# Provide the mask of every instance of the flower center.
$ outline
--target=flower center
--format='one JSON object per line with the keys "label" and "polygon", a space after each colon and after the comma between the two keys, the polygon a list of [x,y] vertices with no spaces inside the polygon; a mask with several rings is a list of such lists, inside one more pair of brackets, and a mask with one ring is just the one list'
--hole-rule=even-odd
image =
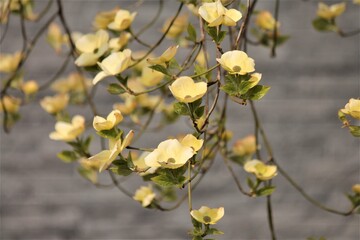
{"label": "flower center", "polygon": [[191,98],[191,96],[190,95],[187,95],[183,98],[187,99],[185,98]]}
{"label": "flower center", "polygon": [[208,216],[204,216],[203,219],[205,223],[207,223],[211,222],[211,218]]}
{"label": "flower center", "polygon": [[233,66],[232,70],[235,72],[240,72],[241,71],[241,67],[237,65]]}
{"label": "flower center", "polygon": [[169,158],[167,161],[167,163],[175,163],[177,161],[173,158]]}
{"label": "flower center", "polygon": [[98,53],[99,49],[100,48],[95,48],[97,49],[94,49],[93,53],[96,54]]}

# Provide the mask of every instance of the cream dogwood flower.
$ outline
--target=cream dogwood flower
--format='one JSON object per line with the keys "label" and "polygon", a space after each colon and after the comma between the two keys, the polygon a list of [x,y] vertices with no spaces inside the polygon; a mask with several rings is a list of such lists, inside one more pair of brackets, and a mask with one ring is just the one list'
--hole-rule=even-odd
{"label": "cream dogwood flower", "polygon": [[255,71],[255,67],[254,69],[255,64],[254,60],[248,56],[245,52],[237,50],[232,50],[234,51],[229,51],[222,54],[221,58],[217,58],[216,60],[220,63],[223,68],[231,74],[237,74],[244,75],[251,72]]}
{"label": "cream dogwood flower", "polygon": [[81,134],[82,134],[85,129],[85,120],[83,116],[77,115],[72,118],[72,119],[71,123],[65,122],[60,121],[55,124],[55,131],[49,134],[50,139],[55,140],[64,141],[68,142],[73,140]]}
{"label": "cream dogwood flower", "polygon": [[157,167],[150,167],[146,165],[145,161],[145,157],[149,155],[149,152],[144,152],[139,156],[133,156],[132,158],[132,162],[135,167],[135,169],[139,174],[141,176],[146,176],[146,175],[155,173],[155,171],[159,168]]}
{"label": "cream dogwood flower", "polygon": [[185,146],[176,139],[170,139],[164,141],[159,144],[157,148],[145,157],[145,163],[150,167],[162,167],[166,168],[175,169],[180,167],[184,165],[195,153],[191,147]]}
{"label": "cream dogwood flower", "polygon": [[204,140],[202,139],[198,139],[194,136],[191,134],[187,134],[185,137],[184,136],[180,142],[182,145],[190,147],[196,152],[200,150],[203,145]]}
{"label": "cream dogwood flower", "polygon": [[341,109],[341,113],[342,112],[345,114],[347,114],[356,119],[359,119],[360,121],[360,99],[357,99],[351,98],[347,104],[346,104],[344,109]]}
{"label": "cream dogwood flower", "polygon": [[213,225],[217,223],[224,215],[224,209],[223,207],[217,208],[210,208],[206,206],[202,206],[199,210],[192,210],[190,213],[193,218],[197,221],[202,223],[207,224]]}
{"label": "cream dogwood flower", "polygon": [[208,23],[208,26],[213,27],[221,25],[221,24],[227,26],[236,26],[236,22],[240,20],[242,16],[241,12],[240,12],[235,9],[226,9],[222,4],[220,0],[215,1],[217,2],[207,3],[203,3],[201,7],[200,5],[199,11],[199,15]]}
{"label": "cream dogwood flower", "polygon": [[236,141],[233,147],[233,151],[235,155],[243,156],[250,155],[256,152],[256,139],[254,135],[250,135]]}
{"label": "cream dogwood flower", "polygon": [[[174,21],[167,34],[166,37],[171,38],[175,38],[179,37],[186,28],[188,24],[188,16],[186,15],[180,15],[182,16],[178,16],[175,21]],[[172,19],[168,19],[163,26],[161,31],[164,33],[168,28],[170,24]]]}
{"label": "cream dogwood flower", "polygon": [[272,30],[278,25],[272,15],[269,11],[260,11],[257,15],[255,23],[256,23],[256,25],[263,29],[271,31]]}
{"label": "cream dogwood flower", "polygon": [[109,113],[106,119],[102,117],[98,116],[95,116],[93,120],[93,126],[96,131],[98,131],[109,130],[113,128],[123,120],[123,117],[120,111],[118,110],[113,110],[113,111]]}
{"label": "cream dogwood flower", "polygon": [[156,71],[152,69],[147,66],[143,70],[140,78],[140,82],[145,86],[147,87],[151,87],[156,85],[162,81],[164,77],[164,74],[158,71]]}
{"label": "cream dogwood flower", "polygon": [[118,38],[114,38],[110,39],[109,43],[109,47],[115,52],[120,50],[125,47],[128,43],[129,39],[131,38],[131,34],[127,32],[122,32]]}
{"label": "cream dogwood flower", "polygon": [[169,62],[176,54],[178,49],[179,45],[175,46],[172,46],[165,50],[160,57],[150,58],[147,59],[147,61],[149,64],[153,64],[153,65],[157,64],[165,66],[165,63]]}
{"label": "cream dogwood flower", "polygon": [[99,30],[94,34],[92,33],[81,36],[76,42],[76,47],[81,53],[81,55],[76,59],[75,64],[82,67],[95,65],[100,57],[105,54],[105,53],[108,49],[109,34],[104,30]]}
{"label": "cream dogwood flower", "polygon": [[137,13],[136,12],[132,13],[126,10],[118,10],[115,17],[114,21],[109,24],[108,27],[109,29],[117,31],[121,31],[126,29],[129,28],[129,27],[133,21]]}
{"label": "cream dogwood flower", "polygon": [[100,63],[98,63],[98,64],[103,71],[99,72],[95,77],[93,80],[94,85],[106,77],[110,76],[114,76],[121,73],[122,72],[127,69],[131,62],[131,50],[127,49],[123,50],[125,51],[120,52],[116,52],[112,53],[107,57]]}
{"label": "cream dogwood flower", "polygon": [[50,97],[52,96],[48,96],[42,99],[40,102],[41,107],[47,112],[51,114],[54,114],[59,112],[66,108],[69,102],[69,95],[67,94],[57,94],[57,95]]}
{"label": "cream dogwood flower", "polygon": [[113,22],[117,12],[119,10],[118,8],[114,8],[114,9],[107,11],[98,12],[94,19],[93,24],[93,25],[95,28],[96,29],[107,29],[108,25],[112,22]]}
{"label": "cream dogwood flower", "polygon": [[143,186],[138,189],[133,197],[134,200],[138,201],[143,205],[141,206],[145,207],[149,206],[154,199],[155,199],[156,195],[153,191],[151,187],[151,185],[147,186]]}
{"label": "cream dogwood flower", "polygon": [[21,102],[21,99],[11,96],[6,95],[6,96],[3,97],[0,102],[0,112],[2,112],[5,110],[2,108],[5,108],[6,112],[11,113],[17,113],[19,110]]}
{"label": "cream dogwood flower", "polygon": [[101,162],[99,169],[99,172],[101,172],[109,167],[111,164],[116,158],[126,147],[130,145],[134,135],[134,132],[131,130],[125,137],[123,140],[121,138],[115,139],[109,139],[109,148],[108,150],[104,150],[97,154],[87,159],[90,161]]}
{"label": "cream dogwood flower", "polygon": [[193,79],[192,78],[187,76],[183,76],[176,79],[169,87],[170,90],[173,95],[177,100],[181,102],[190,103],[195,101],[203,97],[206,93],[207,89],[207,85],[205,82],[201,82],[195,83]]}
{"label": "cream dogwood flower", "polygon": [[9,73],[10,73],[16,70],[20,62],[22,57],[22,53],[20,52],[16,52],[13,54],[0,54],[0,72]]}
{"label": "cream dogwood flower", "polygon": [[261,180],[269,180],[276,176],[277,174],[277,167],[274,165],[267,165],[262,162],[258,160],[254,159],[254,160],[247,161],[244,165],[244,170],[247,172],[255,174],[256,177]]}
{"label": "cream dogwood flower", "polygon": [[318,6],[317,15],[322,18],[329,20],[333,19],[338,16],[340,16],[344,12],[346,8],[346,4],[345,3],[341,3],[330,5],[330,6],[325,4],[321,2],[319,2]]}
{"label": "cream dogwood flower", "polygon": [[36,93],[38,91],[39,87],[36,81],[34,80],[30,80],[25,82],[21,85],[21,90],[27,95],[32,95]]}
{"label": "cream dogwood flower", "polygon": [[55,51],[55,52],[59,54],[61,51],[63,44],[64,44],[68,43],[68,39],[69,40],[67,35],[62,33],[60,26],[56,23],[55,24],[54,22],[50,24],[48,28],[48,32],[46,38],[47,41]]}

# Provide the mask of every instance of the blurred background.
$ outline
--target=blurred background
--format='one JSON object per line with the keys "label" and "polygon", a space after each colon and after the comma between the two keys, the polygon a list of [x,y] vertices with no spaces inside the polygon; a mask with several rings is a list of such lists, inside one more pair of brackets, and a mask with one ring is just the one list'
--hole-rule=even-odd
{"label": "blurred background", "polygon": [[[353,184],[360,182],[360,169],[359,140],[352,137],[337,118],[338,109],[343,108],[350,98],[359,98],[360,60],[360,35],[344,39],[332,33],[319,33],[312,28],[311,21],[316,17],[317,1],[281,0],[280,13],[281,33],[292,36],[287,43],[279,48],[275,59],[270,59],[270,49],[249,46],[249,55],[256,60],[256,70],[263,74],[262,83],[272,87],[267,96],[256,104],[259,113],[274,150],[276,159],[309,194],[326,205],[345,211],[350,208],[350,204],[343,194],[350,191]],[[186,204],[171,212],[143,209],[139,203],[130,200],[116,189],[98,189],[78,175],[75,164],[66,164],[56,158],[57,153],[68,148],[65,144],[49,140],[48,135],[54,128],[54,119],[43,111],[38,103],[31,103],[21,109],[22,118],[15,126],[10,134],[5,134],[1,129],[1,151],[0,192],[1,240],[20,239],[48,240],[57,239],[188,239],[187,231],[191,228]],[[270,239],[266,213],[266,198],[251,199],[239,193],[222,160],[218,158],[214,166],[193,194],[193,207],[198,208],[203,205],[214,207],[225,206],[225,216],[216,226],[226,233],[218,239]],[[311,236],[333,239],[355,240],[360,238],[358,216],[343,217],[322,211],[309,203],[279,175],[272,182],[278,187],[273,196],[273,207],[276,231],[279,240],[304,239]],[[64,0],[65,16],[72,30],[86,33],[92,30],[92,20],[98,11],[111,9],[118,6],[139,12],[133,25],[136,30],[151,20],[157,9],[157,1],[146,0],[139,8],[134,8],[134,1]],[[25,67],[25,78],[46,82],[61,65],[62,59],[56,56],[43,37],[35,48]],[[250,107],[230,103],[229,128],[235,132],[234,140],[253,133],[253,122]],[[165,128],[162,132],[150,132],[145,134],[137,146],[154,147],[168,136],[192,131],[183,118],[178,123]],[[11,53],[21,48],[22,41],[18,16],[12,18],[8,34],[1,48],[1,53]],[[176,0],[165,1],[164,10],[154,28],[141,36],[148,42],[154,42],[159,38],[162,25],[166,19],[174,14],[178,5]],[[339,24],[346,32],[360,28],[360,7],[348,1],[345,15],[340,17]],[[107,95],[105,86],[100,86],[96,96],[96,103],[103,116],[111,111],[114,98]],[[135,176],[123,183],[133,193],[140,183]],[[273,13],[274,1],[264,0],[258,2],[258,9],[267,9]],[[70,108],[71,113],[86,114],[88,122],[92,120],[89,108]],[[30,37],[38,27],[33,22],[27,25]],[[36,9],[42,9],[48,1],[35,0]],[[159,55],[171,42],[167,42],[155,52]],[[110,183],[110,179],[104,174],[101,182]],[[92,152],[100,151],[94,142]],[[40,93],[39,98],[52,92]],[[67,72],[73,71],[73,67],[68,67]],[[49,11],[55,11],[55,5]]]}

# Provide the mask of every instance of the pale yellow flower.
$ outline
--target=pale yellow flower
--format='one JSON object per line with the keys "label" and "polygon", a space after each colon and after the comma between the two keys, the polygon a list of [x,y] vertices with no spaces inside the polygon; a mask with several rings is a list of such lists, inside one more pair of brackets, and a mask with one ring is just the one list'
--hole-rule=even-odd
{"label": "pale yellow flower", "polygon": [[51,89],[59,93],[79,92],[83,92],[84,90],[84,81],[87,88],[91,86],[91,80],[76,72],[69,74],[67,77],[56,80],[51,86]]}
{"label": "pale yellow flower", "polygon": [[222,4],[220,0],[215,1],[217,2],[205,3],[203,3],[201,7],[199,9],[199,14],[208,24],[208,26],[213,27],[221,25],[230,26],[236,26],[236,22],[240,20],[242,16],[241,12],[240,12],[235,9],[226,9]]}
{"label": "pale yellow flower", "polygon": [[136,12],[132,13],[126,10],[118,10],[116,14],[115,18],[113,22],[109,23],[108,28],[112,30],[119,31],[124,30],[129,28],[135,17],[137,13]]}
{"label": "pale yellow flower", "polygon": [[98,131],[109,130],[113,128],[123,120],[123,117],[120,111],[118,110],[113,110],[113,111],[109,113],[106,119],[102,117],[98,116],[95,116],[93,120],[93,126],[96,131]]}
{"label": "pale yellow flower", "polygon": [[54,114],[59,112],[66,108],[69,102],[69,95],[67,94],[57,94],[57,95],[50,97],[52,96],[48,96],[44,98],[40,101],[40,104],[45,111],[51,114]]}
{"label": "pale yellow flower", "polygon": [[257,148],[256,145],[256,139],[254,135],[250,135],[238,140],[234,143],[233,150],[234,155],[243,156],[251,155],[255,153]]}
{"label": "pale yellow flower", "polygon": [[342,15],[346,8],[346,4],[345,3],[341,3],[330,5],[330,6],[325,4],[325,3],[320,2],[318,5],[317,15],[322,18],[329,20],[336,18],[336,17]]}
{"label": "pale yellow flower", "polygon": [[244,165],[244,170],[247,172],[255,174],[255,175],[259,180],[263,180],[263,181],[272,179],[274,177],[277,175],[277,167],[274,165],[267,165],[260,161],[255,159],[256,160],[251,160],[246,162]]}
{"label": "pale yellow flower", "polygon": [[[166,37],[171,38],[176,38],[180,36],[187,27],[188,23],[188,16],[186,15],[180,15],[182,16],[178,16],[175,21],[174,21],[167,34]],[[168,18],[162,28],[162,32],[165,33],[165,32],[169,26],[172,20],[172,18],[169,19]]]}
{"label": "pale yellow flower", "polygon": [[111,164],[126,147],[130,145],[134,135],[134,132],[131,130],[125,137],[123,140],[121,138],[115,139],[109,139],[109,148],[108,150],[104,150],[97,154],[87,159],[90,161],[101,162],[100,166],[98,170],[101,172],[109,167]]}
{"label": "pale yellow flower", "polygon": [[108,49],[109,34],[104,30],[99,30],[94,34],[92,33],[81,36],[76,42],[76,48],[81,52],[80,56],[76,59],[75,64],[82,67],[91,66],[95,65],[100,57],[105,54],[105,53]]}
{"label": "pale yellow flower", "polygon": [[341,113],[342,112],[345,114],[347,114],[356,119],[359,119],[360,121],[360,99],[357,99],[351,98],[347,104],[346,104],[344,109],[341,109]]}
{"label": "pale yellow flower", "polygon": [[164,77],[164,74],[158,71],[156,71],[152,69],[147,66],[143,70],[140,78],[140,82],[145,86],[147,87],[151,87],[156,85],[162,81]]}
{"label": "pale yellow flower", "polygon": [[199,53],[196,58],[196,61],[200,66],[205,67],[206,67],[207,63],[207,59],[209,58],[209,55],[204,52],[203,49],[199,52]]}
{"label": "pale yellow flower", "polygon": [[97,13],[93,22],[93,25],[95,29],[107,29],[108,25],[112,22],[114,21],[116,14],[119,9],[118,7],[108,11],[104,11]]}
{"label": "pale yellow flower", "polygon": [[176,79],[169,87],[169,88],[173,95],[178,101],[186,103],[190,103],[195,101],[201,98],[206,94],[207,88],[207,83],[203,82],[199,82],[195,83],[193,79],[189,77],[185,76]]}
{"label": "pale yellow flower", "polygon": [[148,58],[147,61],[148,63],[153,65],[157,64],[165,66],[165,63],[169,62],[176,54],[179,46],[178,45],[176,46],[172,46],[167,49],[160,57],[152,58]]}
{"label": "pale yellow flower", "polygon": [[21,85],[21,87],[22,91],[26,94],[24,95],[32,95],[36,93],[38,91],[39,87],[36,81],[34,80],[29,80],[31,81],[27,81]]}
{"label": "pale yellow flower", "polygon": [[[146,58],[136,64],[134,67],[134,69],[140,72],[142,72],[143,69],[149,65]],[[136,51],[132,53],[132,58],[136,60],[139,59],[141,59],[146,53],[147,55],[147,51]],[[154,58],[155,56],[153,54],[149,54],[148,57],[149,58]]]}
{"label": "pale yellow flower", "polygon": [[163,99],[162,97],[157,95],[142,94],[138,96],[137,95],[136,99],[138,103],[141,107],[149,108],[150,109],[154,109],[157,105],[158,107],[158,111],[161,111],[161,106],[159,106],[159,104],[161,105],[163,101]]}
{"label": "pale yellow flower", "polygon": [[60,53],[63,45],[64,44],[68,43],[68,36],[65,34],[63,34],[60,27],[57,23],[54,22],[50,24],[48,28],[48,32],[46,38],[47,41],[50,45],[55,51],[56,53]]}
{"label": "pale yellow flower", "polygon": [[124,99],[124,103],[116,103],[113,105],[113,109],[116,110],[118,110],[122,112],[122,114],[127,115],[131,114],[136,108],[137,104],[136,97],[128,94],[129,97],[128,97]]}
{"label": "pale yellow flower", "polygon": [[[32,21],[37,19],[38,17],[38,15],[33,12],[33,2],[30,0],[21,0],[24,15],[25,19]],[[20,0],[11,0],[10,3],[10,10],[18,13],[20,10],[21,9]]]}
{"label": "pale yellow flower", "polygon": [[151,187],[151,185],[147,186],[149,187],[143,186],[141,187],[136,191],[134,196],[133,197],[134,200],[138,201],[143,205],[141,206],[145,207],[149,206],[154,199],[155,199],[156,195],[153,191]]}
{"label": "pale yellow flower", "polygon": [[15,71],[17,68],[22,58],[22,56],[21,52],[16,52],[13,54],[0,54],[0,72],[10,73]]}
{"label": "pale yellow flower", "polygon": [[0,112],[3,112],[5,107],[6,112],[9,113],[16,113],[20,110],[19,109],[21,103],[21,99],[11,96],[5,95],[0,102]]}
{"label": "pale yellow flower", "polygon": [[111,51],[118,51],[125,47],[128,43],[129,39],[131,38],[131,34],[127,32],[122,32],[118,38],[114,38],[110,39],[109,43],[109,47],[113,50]]}
{"label": "pale yellow flower", "polygon": [[352,191],[357,194],[360,194],[360,184],[356,184],[352,186]]}
{"label": "pale yellow flower", "polygon": [[202,139],[198,139],[194,136],[191,134],[187,134],[185,137],[184,136],[180,142],[180,143],[185,146],[190,147],[196,152],[200,150],[203,145],[204,140]]}
{"label": "pale yellow flower", "polygon": [[146,175],[155,173],[155,171],[159,168],[157,167],[151,167],[147,166],[145,162],[145,157],[150,154],[148,152],[144,152],[139,156],[133,156],[132,158],[132,162],[135,167],[135,169],[139,174],[141,176],[146,176]]}
{"label": "pale yellow flower", "polygon": [[255,71],[255,67],[254,69],[255,64],[253,59],[249,57],[248,56],[245,52],[237,50],[232,50],[234,51],[229,51],[222,54],[221,58],[217,58],[216,60],[220,63],[223,68],[231,74],[237,74],[244,75],[251,72]]}
{"label": "pale yellow flower", "polygon": [[49,134],[50,139],[55,140],[64,141],[68,142],[73,140],[81,134],[82,134],[85,129],[85,118],[79,115],[75,115],[72,119],[71,123],[65,122],[60,121],[55,124],[55,131]]}
{"label": "pale yellow flower", "polygon": [[269,30],[270,31],[274,30],[274,28],[279,26],[279,25],[273,17],[271,13],[268,11],[261,11],[257,14],[255,22],[256,24],[256,25],[265,30]]}
{"label": "pale yellow flower", "polygon": [[174,169],[178,168],[182,166],[195,154],[194,150],[190,147],[182,145],[177,139],[171,139],[163,141],[159,144],[157,148],[145,157],[145,163],[150,167],[162,167],[167,168]]}
{"label": "pale yellow flower", "polygon": [[131,50],[127,49],[123,50],[125,51],[120,52],[116,52],[112,53],[107,57],[100,63],[98,63],[98,64],[102,70],[102,71],[97,74],[93,80],[94,85],[106,77],[110,76],[114,76],[126,70],[127,68],[131,63]]}
{"label": "pale yellow flower", "polygon": [[202,206],[199,210],[192,210],[190,213],[193,218],[197,221],[202,223],[207,224],[213,225],[217,223],[224,215],[224,209],[223,207],[217,208],[210,208],[206,206]]}
{"label": "pale yellow flower", "polygon": [[360,0],[353,0],[353,3],[356,4],[360,5]]}

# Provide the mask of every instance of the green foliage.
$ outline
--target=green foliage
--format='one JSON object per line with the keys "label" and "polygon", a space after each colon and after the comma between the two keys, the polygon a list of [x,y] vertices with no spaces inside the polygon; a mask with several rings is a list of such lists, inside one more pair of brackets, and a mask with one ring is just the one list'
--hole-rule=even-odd
{"label": "green foliage", "polygon": [[190,112],[188,106],[187,107],[186,103],[177,102],[175,103],[174,104],[174,109],[175,113],[177,113],[179,115],[190,115]]}
{"label": "green foliage", "polygon": [[76,161],[78,158],[77,154],[75,152],[71,151],[63,151],[59,153],[58,152],[57,157],[66,163],[70,163]]}
{"label": "green foliage", "polygon": [[114,84],[110,84],[107,89],[107,91],[111,94],[115,95],[119,95],[125,93],[126,91],[125,89],[118,84],[112,83]]}
{"label": "green foliage", "polygon": [[154,70],[162,73],[168,76],[172,75],[168,72],[168,69],[161,65],[156,64],[148,67]]}
{"label": "green foliage", "polygon": [[354,126],[350,125],[349,128],[351,134],[355,137],[360,137],[360,126]]}
{"label": "green foliage", "polygon": [[78,170],[79,173],[82,177],[91,182],[94,184],[97,183],[97,175],[96,171],[90,169],[86,169],[82,167],[79,167]]}
{"label": "green foliage", "polygon": [[225,76],[225,84],[220,88],[229,95],[232,96],[247,100],[258,100],[265,96],[268,91],[269,91],[270,87],[261,85],[255,85],[258,83],[251,80],[251,75],[231,75],[229,74]]}
{"label": "green foliage", "polygon": [[212,39],[213,39],[216,44],[220,44],[222,42],[226,35],[226,31],[219,31],[219,33],[216,27],[211,27],[205,26],[205,29],[206,31]]}
{"label": "green foliage", "polygon": [[165,187],[169,187],[176,186],[180,188],[181,188],[186,179],[187,178],[182,175],[186,172],[186,165],[177,169],[163,169],[159,171],[157,176],[151,178],[152,181],[160,186]]}
{"label": "green foliage", "polygon": [[189,22],[187,29],[188,37],[187,35],[186,39],[193,42],[196,42],[197,38],[197,34],[195,29],[194,26],[190,23]]}
{"label": "green foliage", "polygon": [[314,19],[312,23],[314,28],[319,31],[337,31],[338,29],[334,22],[330,21],[326,19],[322,18],[319,17],[319,18]]}
{"label": "green foliage", "polygon": [[259,196],[267,196],[272,194],[275,190],[276,189],[275,186],[268,186],[264,187],[256,191],[256,195]]}
{"label": "green foliage", "polygon": [[114,166],[109,169],[114,173],[118,175],[124,176],[128,176],[129,175],[133,172],[129,167],[129,166],[128,162],[127,162],[122,159],[123,160],[115,160],[113,163]]}

